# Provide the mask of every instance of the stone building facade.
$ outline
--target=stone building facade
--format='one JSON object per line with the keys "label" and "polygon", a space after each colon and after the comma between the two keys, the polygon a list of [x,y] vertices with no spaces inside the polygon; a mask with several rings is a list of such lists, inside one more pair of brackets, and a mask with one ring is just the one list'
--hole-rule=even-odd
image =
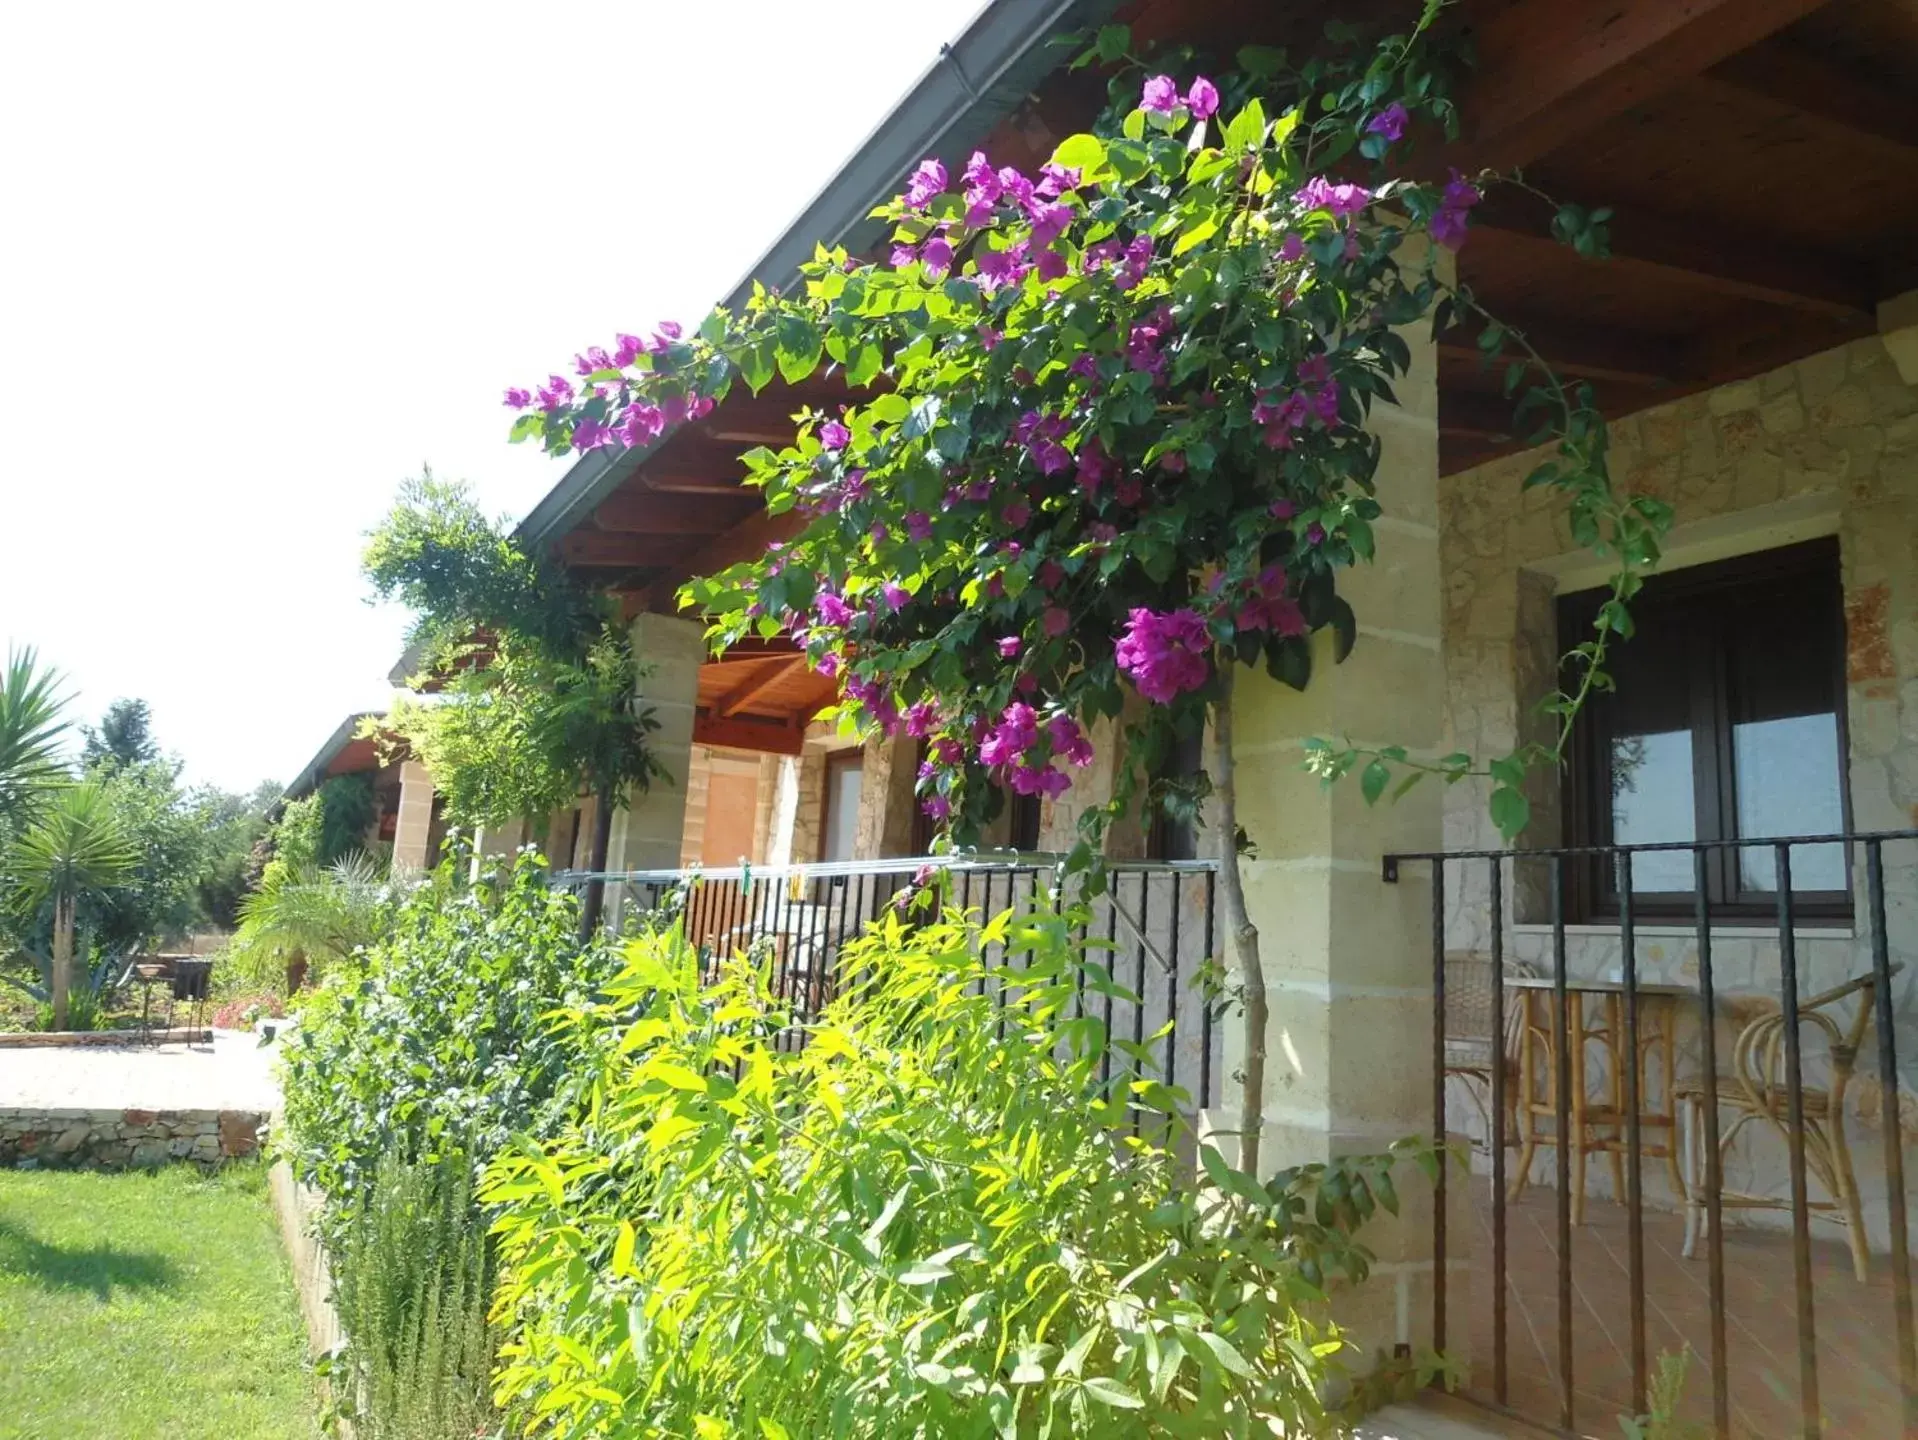
{"label": "stone building facade", "polygon": [[[1844,606],[1845,789],[1852,831],[1886,831],[1918,827],[1918,371],[1900,373],[1895,335],[1866,337],[1761,375],[1640,412],[1612,426],[1612,470],[1622,488],[1669,502],[1676,512],[1660,574],[1835,536]],[[1444,749],[1492,757],[1549,734],[1552,721],[1534,707],[1556,685],[1558,596],[1603,583],[1608,566],[1572,543],[1558,496],[1520,484],[1544,454],[1528,452],[1447,478],[1440,487],[1439,560],[1443,577]],[[1545,975],[1554,967],[1543,866],[1519,867],[1496,922],[1489,909],[1489,875],[1481,864],[1456,866],[1448,878],[1446,945],[1454,961],[1485,958],[1494,922],[1504,927],[1506,956]],[[1862,866],[1853,866],[1855,920],[1806,920],[1794,929],[1802,995],[1817,993],[1865,972],[1871,964]],[[1895,982],[1902,1056],[1918,1062],[1913,996],[1918,983],[1918,842],[1886,845],[1888,937],[1905,970]],[[1714,975],[1720,996],[1777,995],[1781,967],[1776,924],[1750,917],[1713,928]],[[1638,925],[1640,979],[1696,988],[1699,961],[1693,928],[1682,923]],[[1447,850],[1491,849],[1500,843],[1482,789],[1467,782],[1445,792],[1444,837]],[[1567,973],[1586,978],[1616,978],[1622,959],[1617,921],[1569,927]],[[1533,822],[1520,846],[1571,843],[1559,775],[1532,775]],[[1880,1111],[1875,1075],[1860,1087],[1856,1120],[1868,1129]],[[1694,1028],[1679,1070],[1698,1064]],[[1729,1045],[1735,1021],[1721,1021],[1721,1055]],[[1861,1171],[1877,1161],[1872,1153],[1858,1156]]]}

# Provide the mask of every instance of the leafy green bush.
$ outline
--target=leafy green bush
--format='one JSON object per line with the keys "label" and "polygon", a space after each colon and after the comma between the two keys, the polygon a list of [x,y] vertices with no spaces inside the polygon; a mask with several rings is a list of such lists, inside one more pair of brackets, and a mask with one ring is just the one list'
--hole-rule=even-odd
{"label": "leafy green bush", "polygon": [[572,1032],[554,1028],[548,1015],[557,1007],[586,1000],[612,968],[612,952],[597,942],[583,949],[577,937],[578,911],[574,897],[548,888],[538,859],[530,854],[466,887],[457,882],[450,863],[402,895],[393,906],[383,936],[363,951],[361,963],[339,969],[301,1010],[302,1023],[287,1048],[284,1079],[287,1144],[295,1169],[343,1211],[363,1202],[384,1155],[410,1163],[446,1147],[463,1148],[481,1164],[518,1131],[550,1133],[565,1114],[570,1091],[588,1071],[576,1062]]}
{"label": "leafy green bush", "polygon": [[492,1349],[487,1316],[491,1293],[487,1236],[474,1217],[471,1162],[463,1153],[451,1152],[411,1165],[390,1154],[379,1164],[369,1196],[343,1214],[333,1256],[334,1294],[347,1344],[327,1361],[336,1405],[364,1440],[466,1440],[490,1430],[494,1416],[489,1390]]}
{"label": "leafy green bush", "polygon": [[[1327,1286],[1362,1279],[1371,1258],[1352,1233],[1378,1204],[1395,1207],[1390,1157],[1285,1174],[1264,1187],[1204,1149],[1211,1186],[1195,1185],[1167,1149],[1125,1136],[1129,1106],[1144,1109],[1144,1134],[1171,1134],[1182,1097],[1153,1081],[1099,1080],[1103,1027],[1073,996],[1116,990],[1107,971],[1074,948],[1070,914],[1003,915],[982,929],[960,917],[891,913],[845,954],[846,987],[797,1054],[766,971],[737,959],[703,985],[698,954],[677,931],[638,938],[602,1000],[576,1021],[613,1034],[589,1106],[552,1142],[520,1144],[490,1167],[481,1198],[499,1209],[499,1398],[539,1416],[542,1436],[665,1434],[710,1437],[1062,1435],[1136,1436],[1330,1433],[1326,1402],[1344,1344],[1324,1315]],[[1017,994],[1008,1015],[974,989],[987,945],[1022,963],[998,972]]]}

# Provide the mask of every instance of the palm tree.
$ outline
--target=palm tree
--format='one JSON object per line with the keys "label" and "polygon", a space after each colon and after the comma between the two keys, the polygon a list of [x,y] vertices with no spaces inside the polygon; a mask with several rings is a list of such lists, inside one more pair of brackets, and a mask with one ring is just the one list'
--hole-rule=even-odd
{"label": "palm tree", "polygon": [[5,669],[0,674],[0,828],[21,827],[30,820],[51,789],[68,779],[58,750],[67,725],[62,713],[66,698],[59,693],[60,677],[51,667],[40,667],[35,650],[28,648],[9,652]]}
{"label": "palm tree", "polygon": [[235,947],[242,958],[276,955],[286,959],[288,992],[298,989],[309,963],[342,961],[376,938],[388,893],[387,881],[377,860],[357,850],[321,870],[273,874],[242,903]]}
{"label": "palm tree", "polygon": [[33,824],[12,848],[10,868],[16,906],[30,914],[50,901],[53,906],[53,947],[50,982],[54,1029],[66,1029],[73,957],[76,910],[80,898],[116,887],[139,859],[119,820],[106,789],[93,779],[57,791]]}

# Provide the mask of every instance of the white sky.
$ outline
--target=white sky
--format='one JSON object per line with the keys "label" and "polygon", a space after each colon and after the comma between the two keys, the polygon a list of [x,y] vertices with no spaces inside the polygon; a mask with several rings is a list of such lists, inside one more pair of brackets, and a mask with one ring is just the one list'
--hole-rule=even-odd
{"label": "white sky", "polygon": [[565,467],[506,441],[501,389],[568,368],[575,351],[670,317],[693,322],[739,278],[979,6],[975,0],[627,0],[578,7],[481,3],[96,0],[96,4],[0,4],[0,645],[33,644],[67,675],[82,720],[123,694],[149,700],[161,744],[185,757],[187,778],[239,788],[290,778],[348,711],[384,705],[405,616],[369,606],[357,563],[364,535],[419,466],[472,482],[487,509],[523,516]]}

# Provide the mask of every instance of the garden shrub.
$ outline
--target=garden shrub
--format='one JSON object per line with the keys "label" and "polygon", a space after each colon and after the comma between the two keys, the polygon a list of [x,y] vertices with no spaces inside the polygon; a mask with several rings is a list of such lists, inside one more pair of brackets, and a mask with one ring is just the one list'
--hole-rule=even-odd
{"label": "garden shrub", "polygon": [[461,1152],[448,1151],[434,1159],[409,1164],[390,1153],[381,1160],[366,1200],[343,1212],[333,1255],[334,1296],[347,1344],[327,1361],[336,1406],[363,1440],[466,1440],[490,1430],[494,1416],[490,1399],[491,1337],[487,1317],[491,1293],[488,1237],[474,1215],[471,1160]]}
{"label": "garden shrub", "polygon": [[570,1002],[584,1002],[613,967],[612,951],[600,941],[581,946],[576,899],[548,887],[543,863],[530,851],[464,887],[449,863],[396,902],[384,936],[361,952],[361,963],[337,971],[302,1008],[300,1028],[287,1047],[284,1078],[287,1148],[296,1170],[342,1210],[363,1202],[384,1156],[409,1164],[449,1147],[464,1150],[480,1165],[517,1132],[548,1133],[565,1113],[568,1088],[585,1070],[574,1063],[572,1034],[555,1028],[548,1014]]}
{"label": "garden shrub", "polygon": [[[1074,946],[1072,913],[1005,914],[985,926],[926,902],[910,916],[893,909],[842,956],[844,987],[797,1054],[781,1038],[787,1020],[766,968],[736,958],[702,985],[699,954],[677,930],[637,938],[602,1000],[574,1017],[617,1041],[595,1048],[603,1069],[577,1118],[549,1142],[518,1144],[490,1167],[481,1196],[498,1211],[499,1400],[538,1418],[538,1434],[732,1437],[1054,1435],[1146,1436],[1332,1433],[1325,1396],[1336,1389],[1343,1342],[1325,1314],[1328,1287],[1362,1279],[1371,1258],[1352,1232],[1380,1204],[1395,1208],[1390,1157],[1285,1173],[1263,1186],[1203,1148],[1209,1184],[1196,1184],[1167,1148],[1127,1134],[1133,1106],[1146,1136],[1168,1136],[1189,1099],[1150,1079],[1098,1078],[1105,1027],[1075,996],[1118,991],[1103,965]],[[1004,946],[1010,1008],[976,992],[987,947]]]}

